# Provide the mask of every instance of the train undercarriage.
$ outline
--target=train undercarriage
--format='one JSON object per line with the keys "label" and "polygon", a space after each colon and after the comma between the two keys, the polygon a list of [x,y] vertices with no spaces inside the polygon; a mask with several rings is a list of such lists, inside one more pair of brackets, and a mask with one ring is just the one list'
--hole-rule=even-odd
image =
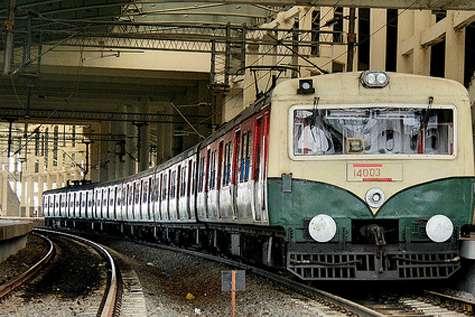
{"label": "train undercarriage", "polygon": [[202,250],[211,254],[216,254],[240,260],[247,263],[279,270],[286,270],[302,280],[398,280],[447,279],[461,268],[461,261],[456,247],[453,243],[439,244],[436,249],[433,243],[404,243],[388,244],[383,247],[372,244],[355,244],[347,243],[341,244],[287,243],[283,229],[251,226],[234,226],[204,223],[184,224],[164,224],[113,222],[58,219],[47,219],[47,226],[74,229],[86,232],[106,233],[112,235],[176,246],[187,249]]}

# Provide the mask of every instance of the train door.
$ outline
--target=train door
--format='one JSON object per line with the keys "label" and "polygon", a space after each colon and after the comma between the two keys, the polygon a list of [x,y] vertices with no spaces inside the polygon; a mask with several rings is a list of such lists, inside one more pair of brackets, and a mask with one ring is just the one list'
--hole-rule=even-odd
{"label": "train door", "polygon": [[244,128],[241,133],[239,155],[239,171],[237,187],[237,209],[240,219],[246,222],[251,221],[253,204],[252,203],[254,187],[253,186],[250,173],[252,166],[251,158],[252,154],[252,145],[253,135],[252,130],[249,126]]}
{"label": "train door", "polygon": [[66,204],[67,198],[66,193],[62,193],[64,194],[60,194],[60,216],[62,217],[66,217]]}
{"label": "train door", "polygon": [[155,184],[155,192],[156,190],[155,197],[155,210],[154,219],[155,221],[159,221],[161,216],[160,211],[160,184],[161,186],[160,181],[161,181],[160,174],[157,173],[155,176],[156,179]]}
{"label": "train door", "polygon": [[152,174],[149,179],[150,180],[149,183],[150,184],[149,191],[150,192],[149,197],[149,217],[150,221],[154,221],[155,217],[155,195],[156,181],[155,174]]}
{"label": "train door", "polygon": [[70,193],[68,208],[69,208],[69,217],[74,218],[76,218],[78,213],[78,212],[75,207],[76,196],[76,192],[72,192],[74,193]]}
{"label": "train door", "polygon": [[176,220],[178,219],[177,214],[178,216],[177,205],[176,193],[177,183],[177,173],[178,167],[177,167],[170,169],[169,180],[170,185],[169,192],[168,206],[169,210],[168,215],[170,220]]}
{"label": "train door", "polygon": [[48,200],[49,200],[47,195],[42,195],[42,212],[44,217],[48,217],[49,215],[49,209]]}
{"label": "train door", "polygon": [[206,149],[203,149],[200,153],[199,157],[199,161],[197,163],[198,168],[197,181],[197,189],[196,207],[199,220],[200,219],[205,219],[207,214],[206,209],[206,191],[205,186],[206,172]]}
{"label": "train door", "polygon": [[75,218],[80,218],[80,211],[79,206],[80,192],[78,191],[76,192],[74,192],[73,197],[72,205],[73,209],[73,213]]}
{"label": "train door", "polygon": [[128,194],[127,213],[127,219],[129,220],[133,220],[133,213],[134,195],[134,183],[132,182],[131,181],[128,185],[127,189],[128,191],[127,196]]}
{"label": "train door", "polygon": [[73,198],[73,193],[71,192],[70,192],[66,194],[65,207],[65,216],[68,218],[74,218]]}
{"label": "train door", "polygon": [[112,220],[116,219],[115,218],[115,214],[114,216],[115,210],[115,197],[116,193],[115,190],[115,186],[112,186],[108,188],[108,202],[107,219]]}
{"label": "train door", "polygon": [[209,186],[210,184],[209,180],[210,178],[210,172],[211,154],[211,150],[207,149],[206,153],[205,162],[205,172],[204,179],[205,177],[204,184],[204,197],[205,202],[204,207],[205,215],[205,219],[209,219],[210,217],[208,201]]}
{"label": "train door", "polygon": [[220,198],[222,186],[221,182],[223,170],[223,160],[224,142],[225,141],[221,140],[218,145],[218,150],[216,160],[217,169],[216,172],[216,177],[215,184],[217,196],[216,199],[216,218],[218,219],[222,219],[223,217],[223,212],[221,209],[220,202]]}
{"label": "train door", "polygon": [[138,221],[141,219],[140,212],[140,195],[141,191],[140,186],[141,185],[139,180],[138,180],[133,183],[134,185],[134,191],[133,210],[133,219],[137,221]]}
{"label": "train door", "polygon": [[103,203],[102,198],[103,197],[102,193],[102,189],[101,188],[97,190],[97,195],[96,199],[98,202],[96,206],[96,215],[95,219],[100,219],[102,215],[102,207]]}
{"label": "train door", "polygon": [[58,217],[59,215],[59,195],[55,194],[53,194],[53,213],[54,217]]}
{"label": "train door", "polygon": [[233,140],[233,144],[232,171],[232,175],[231,179],[232,187],[231,185],[232,197],[232,201],[233,209],[232,207],[233,215],[233,219],[239,219],[238,205],[237,200],[238,202],[238,188],[240,163],[241,141],[241,130],[236,130],[234,136]]}
{"label": "train door", "polygon": [[219,206],[220,216],[226,221],[232,220],[233,210],[233,198],[231,176],[232,169],[233,133],[230,133],[224,136],[224,145],[221,156],[220,161],[220,183]]}
{"label": "train door", "polygon": [[86,213],[87,203],[87,191],[80,191],[79,196],[79,204],[80,216],[81,218],[85,218],[87,217]]}
{"label": "train door", "polygon": [[149,212],[148,207],[149,185],[149,179],[150,178],[146,177],[141,179],[141,192],[142,196],[141,201],[140,215],[142,220],[149,220],[149,215],[148,217]]}
{"label": "train door", "polygon": [[189,159],[186,164],[187,164],[187,168],[186,183],[185,195],[186,199],[185,198],[186,204],[185,202],[186,217],[187,219],[191,219],[192,212],[191,205],[191,188],[192,184],[193,166],[193,160]]}
{"label": "train door", "polygon": [[95,207],[94,200],[94,194],[93,190],[89,190],[88,192],[87,190],[87,203],[86,214],[86,218],[92,218],[93,216],[93,211]]}
{"label": "train door", "polygon": [[256,119],[254,133],[253,163],[252,176],[254,187],[253,199],[254,203],[253,213],[254,221],[259,222],[266,221],[267,216],[266,209],[266,185],[265,181],[266,175],[266,170],[265,170],[267,158],[266,156],[267,142],[268,112],[263,116]]}
{"label": "train door", "polygon": [[196,172],[197,166],[196,159],[191,159],[190,162],[191,170],[190,168],[189,177],[190,181],[189,182],[189,188],[188,201],[190,213],[190,219],[194,219],[196,215],[196,210],[195,197],[196,191],[195,187],[196,187],[197,176]]}
{"label": "train door", "polygon": [[161,190],[161,194],[160,201],[161,199],[160,207],[161,219],[165,221],[169,221],[168,214],[168,190],[169,184],[168,175],[168,171],[164,171],[161,175],[161,187],[160,185]]}
{"label": "train door", "polygon": [[115,216],[115,220],[119,221],[123,219],[121,219],[122,213],[122,184],[118,184],[116,188],[117,194],[116,201]]}
{"label": "train door", "polygon": [[101,219],[105,219],[107,218],[108,210],[108,189],[107,187],[102,189],[102,204],[101,215]]}
{"label": "train door", "polygon": [[184,164],[183,166],[179,164],[177,168],[177,187],[176,192],[177,190],[176,201],[176,209],[177,219],[180,220],[184,218],[186,218],[186,214],[185,209],[183,203],[185,200],[183,189],[185,184],[184,183],[184,178],[186,174],[186,165]]}
{"label": "train door", "polygon": [[126,220],[127,218],[127,212],[128,194],[128,187],[127,183],[123,183],[122,186],[122,201],[121,216],[121,220]]}
{"label": "train door", "polygon": [[157,197],[156,199],[157,199],[155,212],[156,212],[155,216],[155,220],[159,222],[162,218],[161,211],[161,196],[162,190],[161,192],[162,180],[162,174],[158,173],[156,176]]}

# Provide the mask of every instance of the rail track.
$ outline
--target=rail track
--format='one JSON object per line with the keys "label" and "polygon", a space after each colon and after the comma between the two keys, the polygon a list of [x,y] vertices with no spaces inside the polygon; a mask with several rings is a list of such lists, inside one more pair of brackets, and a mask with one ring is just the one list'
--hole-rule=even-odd
{"label": "rail track", "polygon": [[0,286],[0,300],[13,292],[13,291],[23,285],[27,282],[33,279],[39,271],[47,265],[53,257],[55,253],[55,246],[53,242],[47,237],[41,234],[33,233],[37,236],[43,239],[48,243],[49,247],[47,252],[43,257],[24,272],[12,280]]}
{"label": "rail track", "polygon": [[101,245],[95,242],[85,238],[65,232],[47,229],[41,229],[37,228],[33,231],[48,234],[58,235],[66,238],[86,245],[93,248],[101,254],[107,262],[109,269],[109,276],[106,289],[103,296],[101,304],[97,313],[97,316],[104,317],[114,317],[120,303],[119,302],[119,280],[118,275],[119,273],[114,259],[108,251]]}
{"label": "rail track", "polygon": [[[150,247],[158,248],[170,251],[183,253],[244,270],[277,283],[315,300],[323,306],[330,308],[335,313],[329,312],[325,316],[335,316],[372,317],[395,316],[405,317],[428,316],[445,316],[449,317],[464,316],[474,316],[474,303],[465,299],[431,290],[424,290],[417,292],[408,292],[408,294],[396,293],[389,293],[383,296],[393,297],[393,300],[358,300],[345,298],[348,296],[339,296],[334,294],[276,273],[265,270],[261,268],[230,259],[194,250],[187,249],[140,240],[130,239],[126,239],[134,243]],[[117,239],[117,237],[109,236],[110,238]]]}
{"label": "rail track", "polygon": [[244,263],[197,251],[149,242],[138,240],[131,240],[131,242],[151,247],[187,254],[241,269],[272,281],[278,284],[282,285],[299,293],[313,299],[323,306],[330,308],[333,312],[327,312],[324,316],[337,316],[370,317],[382,317],[386,315],[353,301],[344,298],[325,291],[272,272],[250,265]]}
{"label": "rail track", "polygon": [[[360,301],[348,299],[292,279],[251,265],[202,252],[149,242],[138,240],[131,240],[132,242],[152,247],[160,248],[166,250],[188,254],[242,269],[275,282],[304,295],[312,298],[323,305],[329,307],[338,315],[343,314],[349,316],[372,317],[392,316],[405,317],[428,316],[443,316],[447,317],[468,316],[474,316],[474,303],[459,297],[448,295],[430,290],[424,290],[418,293],[402,294],[397,294],[396,297],[402,297],[400,300],[386,301],[383,304],[378,301]],[[332,316],[327,313],[326,316]]]}

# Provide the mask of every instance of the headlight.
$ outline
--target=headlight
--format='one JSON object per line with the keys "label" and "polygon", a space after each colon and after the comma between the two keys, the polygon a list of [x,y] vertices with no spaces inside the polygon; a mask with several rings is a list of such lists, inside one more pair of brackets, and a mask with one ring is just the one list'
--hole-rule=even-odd
{"label": "headlight", "polygon": [[385,200],[384,192],[381,189],[377,188],[371,188],[366,194],[365,199],[369,206],[373,208],[377,208],[381,207]]}
{"label": "headlight", "polygon": [[382,88],[388,85],[389,81],[389,76],[384,72],[378,72],[366,71],[361,74],[360,80],[363,86],[367,88]]}
{"label": "headlight", "polygon": [[315,241],[320,242],[327,242],[333,239],[336,233],[336,224],[333,218],[324,214],[320,214],[312,218],[308,226],[309,234]]}
{"label": "headlight", "polygon": [[449,218],[444,215],[435,215],[430,218],[426,225],[426,233],[429,238],[433,241],[439,243],[445,242],[445,241],[449,240],[453,233],[454,228],[453,224]]}

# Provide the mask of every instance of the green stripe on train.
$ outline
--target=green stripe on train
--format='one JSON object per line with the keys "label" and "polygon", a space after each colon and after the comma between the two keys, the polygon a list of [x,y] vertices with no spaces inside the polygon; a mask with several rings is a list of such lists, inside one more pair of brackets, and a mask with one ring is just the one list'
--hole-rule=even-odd
{"label": "green stripe on train", "polygon": [[424,220],[428,220],[432,215],[443,214],[449,217],[457,228],[464,224],[471,223],[474,199],[474,178],[463,178],[452,178],[434,181],[408,188],[391,197],[374,216],[362,200],[348,191],[338,187],[318,182],[296,179],[291,180],[291,192],[282,192],[282,179],[272,178],[268,180],[269,210],[270,225],[275,226],[281,226],[292,231],[292,241],[311,241],[305,233],[304,223],[319,213],[324,213],[332,216],[337,223],[338,230],[334,241],[351,241],[351,219],[399,219],[399,241],[427,241],[424,231]]}

